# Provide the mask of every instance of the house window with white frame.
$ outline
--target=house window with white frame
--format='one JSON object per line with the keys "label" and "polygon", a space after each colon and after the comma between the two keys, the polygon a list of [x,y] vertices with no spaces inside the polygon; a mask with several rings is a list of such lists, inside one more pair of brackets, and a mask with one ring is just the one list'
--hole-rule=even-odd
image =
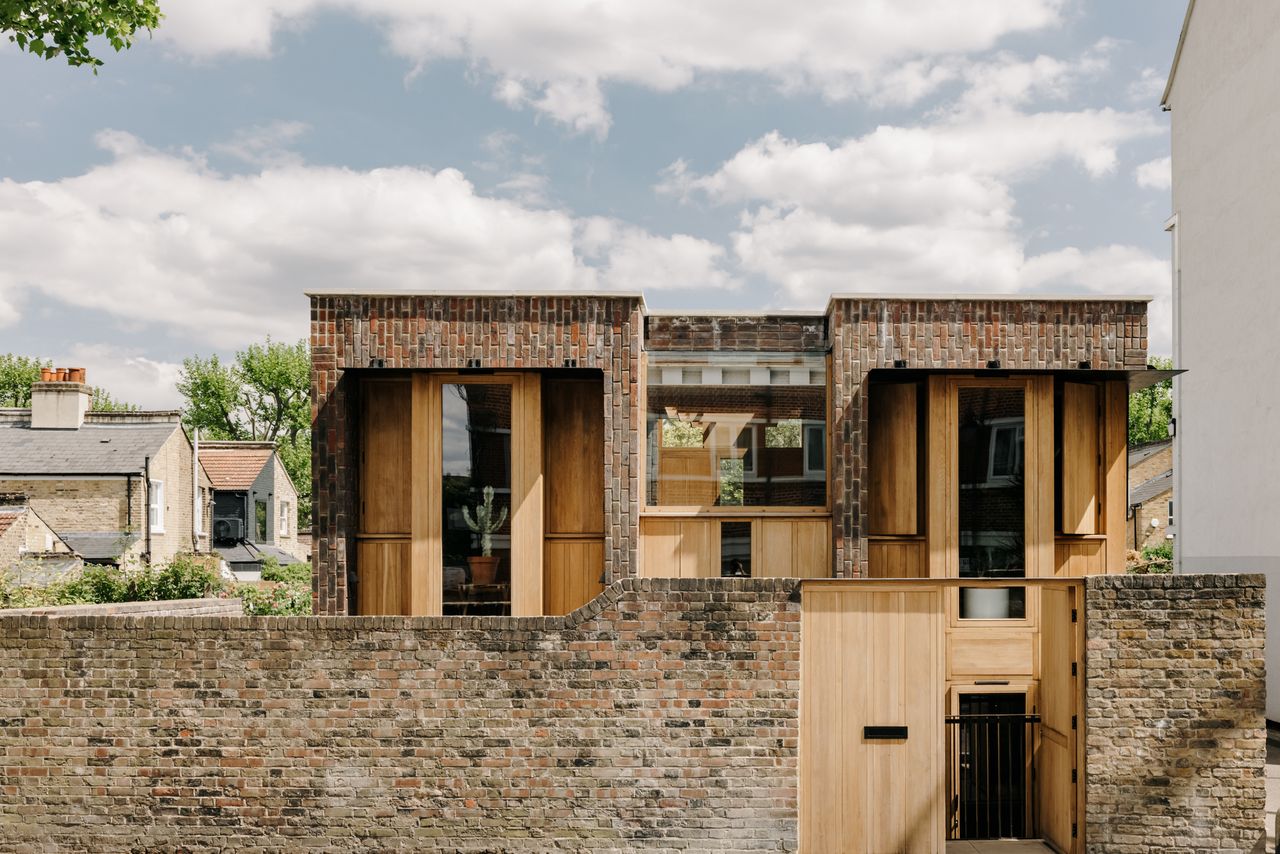
{"label": "house window with white frame", "polygon": [[291,509],[289,501],[280,501],[278,529],[278,537],[289,537],[290,511]]}
{"label": "house window with white frame", "polygon": [[158,533],[164,533],[164,482],[160,480],[149,480],[149,489],[148,523],[151,531]]}

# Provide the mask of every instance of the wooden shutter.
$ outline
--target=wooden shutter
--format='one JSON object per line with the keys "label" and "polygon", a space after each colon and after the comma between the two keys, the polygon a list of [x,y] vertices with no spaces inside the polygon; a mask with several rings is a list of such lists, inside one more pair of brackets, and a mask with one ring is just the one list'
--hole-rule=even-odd
{"label": "wooden shutter", "polygon": [[913,383],[877,383],[869,386],[869,430],[868,447],[870,474],[869,532],[874,535],[914,535],[918,533],[918,465],[917,386]]}
{"label": "wooden shutter", "polygon": [[1098,499],[1100,448],[1098,405],[1098,387],[1092,384],[1065,382],[1062,388],[1062,441],[1060,502],[1062,534],[1098,534]]}

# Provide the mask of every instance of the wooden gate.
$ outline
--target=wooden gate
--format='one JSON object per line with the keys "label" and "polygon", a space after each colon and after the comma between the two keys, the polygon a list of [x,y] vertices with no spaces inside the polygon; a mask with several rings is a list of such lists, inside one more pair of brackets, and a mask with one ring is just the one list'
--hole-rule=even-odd
{"label": "wooden gate", "polygon": [[877,585],[873,587],[818,583],[805,586],[802,601],[802,673],[800,751],[800,850],[806,854],[892,854],[896,852],[942,852],[944,843],[945,759],[943,749],[945,676],[944,672],[942,597],[939,587]]}
{"label": "wooden gate", "polygon": [[1041,660],[1040,711],[1042,723],[1038,748],[1038,789],[1041,832],[1045,841],[1060,852],[1075,852],[1081,850],[1079,837],[1080,717],[1080,682],[1079,667],[1081,642],[1077,585],[1045,585],[1041,591]]}

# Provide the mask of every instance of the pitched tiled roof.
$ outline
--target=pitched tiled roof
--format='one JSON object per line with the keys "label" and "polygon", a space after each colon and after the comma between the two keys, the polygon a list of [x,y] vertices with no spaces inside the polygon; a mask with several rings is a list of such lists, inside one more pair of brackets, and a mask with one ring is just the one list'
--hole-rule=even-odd
{"label": "pitched tiled roof", "polygon": [[3,536],[26,510],[26,506],[0,506],[0,536]]}
{"label": "pitched tiled roof", "polygon": [[1128,451],[1128,463],[1131,467],[1146,460],[1170,446],[1173,439],[1164,439],[1130,447]]}
{"label": "pitched tiled roof", "polygon": [[225,490],[246,490],[250,488],[274,452],[271,445],[258,442],[238,443],[220,442],[212,445],[201,444],[199,451],[200,462],[208,475],[214,489]]}
{"label": "pitched tiled roof", "polygon": [[76,430],[32,429],[27,422],[0,422],[0,475],[64,475],[137,474],[143,471],[145,458],[155,456],[163,444],[181,427],[177,422],[163,422],[115,424],[85,424]]}
{"label": "pitched tiled roof", "polygon": [[1143,504],[1152,499],[1157,497],[1173,488],[1172,469],[1132,488],[1129,494],[1129,506]]}

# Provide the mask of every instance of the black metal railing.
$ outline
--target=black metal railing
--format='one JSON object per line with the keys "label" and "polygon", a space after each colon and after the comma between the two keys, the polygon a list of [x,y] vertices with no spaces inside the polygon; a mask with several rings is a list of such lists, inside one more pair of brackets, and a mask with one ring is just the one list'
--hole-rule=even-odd
{"label": "black metal railing", "polygon": [[1018,714],[967,714],[946,717],[949,798],[948,839],[1034,838],[1038,835],[1038,814],[1035,792],[1035,737],[1041,716]]}

